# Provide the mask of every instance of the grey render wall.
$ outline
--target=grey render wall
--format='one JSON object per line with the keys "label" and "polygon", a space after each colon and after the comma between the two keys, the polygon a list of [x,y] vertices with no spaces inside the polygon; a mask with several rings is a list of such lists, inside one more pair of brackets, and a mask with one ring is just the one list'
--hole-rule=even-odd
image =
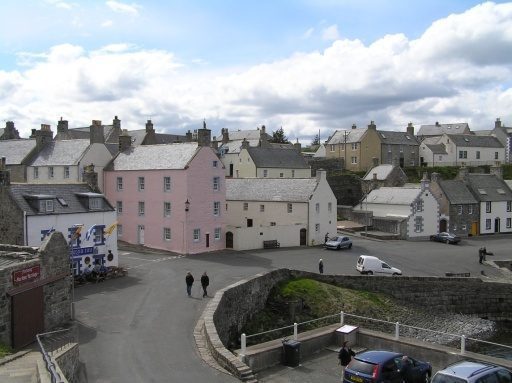
{"label": "grey render wall", "polygon": [[0,243],[8,243],[22,246],[24,243],[24,236],[23,213],[9,195],[9,187],[4,187],[0,186]]}

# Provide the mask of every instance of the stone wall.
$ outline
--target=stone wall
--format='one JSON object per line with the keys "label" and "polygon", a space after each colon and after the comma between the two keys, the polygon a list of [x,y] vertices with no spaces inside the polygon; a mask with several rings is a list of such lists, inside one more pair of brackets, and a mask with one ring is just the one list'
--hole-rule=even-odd
{"label": "stone wall", "polygon": [[77,367],[79,364],[79,347],[78,343],[74,343],[69,348],[65,348],[54,355],[54,359],[68,382],[74,382],[78,380],[74,378],[76,377]]}
{"label": "stone wall", "polygon": [[24,231],[23,213],[9,195],[9,187],[0,187],[0,205],[3,207],[0,210],[0,243],[11,243],[17,245],[24,245],[24,239],[23,235]]}

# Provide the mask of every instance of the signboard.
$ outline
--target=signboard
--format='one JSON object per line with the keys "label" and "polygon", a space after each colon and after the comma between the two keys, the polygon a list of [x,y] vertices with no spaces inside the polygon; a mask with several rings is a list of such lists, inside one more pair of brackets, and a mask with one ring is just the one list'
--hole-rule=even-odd
{"label": "signboard", "polygon": [[75,257],[91,254],[93,254],[97,251],[95,247],[82,247],[80,248],[73,248],[72,251],[72,256]]}
{"label": "signboard", "polygon": [[41,272],[40,264],[32,267],[16,271],[13,272],[13,285],[20,285],[26,283],[31,282],[40,278]]}

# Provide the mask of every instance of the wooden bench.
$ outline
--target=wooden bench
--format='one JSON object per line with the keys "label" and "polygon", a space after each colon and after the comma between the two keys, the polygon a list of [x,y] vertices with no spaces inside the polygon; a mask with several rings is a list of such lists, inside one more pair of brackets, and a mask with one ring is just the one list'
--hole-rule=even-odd
{"label": "wooden bench", "polygon": [[263,248],[265,249],[274,248],[278,248],[280,247],[280,243],[276,240],[265,240],[267,241],[263,241]]}

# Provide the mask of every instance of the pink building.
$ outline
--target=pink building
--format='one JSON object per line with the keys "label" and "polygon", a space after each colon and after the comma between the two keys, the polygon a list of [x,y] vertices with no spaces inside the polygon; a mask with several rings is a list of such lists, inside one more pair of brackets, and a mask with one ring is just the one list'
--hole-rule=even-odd
{"label": "pink building", "polygon": [[131,147],[119,153],[105,169],[105,196],[117,210],[118,222],[118,238],[131,244],[139,244],[184,254],[190,254],[225,249],[225,183],[223,165],[209,146],[200,146],[196,143],[180,143]]}

